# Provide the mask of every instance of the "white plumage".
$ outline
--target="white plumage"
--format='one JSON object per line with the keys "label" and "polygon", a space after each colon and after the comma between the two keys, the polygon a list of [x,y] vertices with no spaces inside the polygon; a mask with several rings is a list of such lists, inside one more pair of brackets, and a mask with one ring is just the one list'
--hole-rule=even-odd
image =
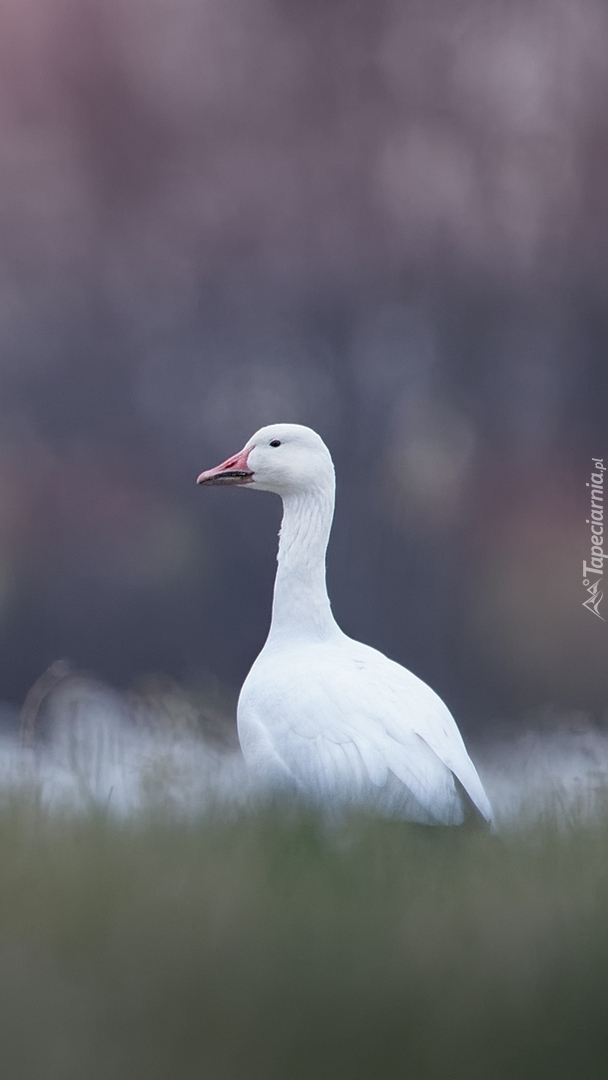
{"label": "white plumage", "polygon": [[244,683],[238,702],[238,730],[243,753],[250,768],[271,785],[296,790],[325,804],[360,803],[412,820],[432,824],[461,824],[472,809],[491,823],[491,806],[452,715],[436,693],[412,673],[374,649],[343,634],[332,615],[325,583],[325,555],[333,515],[335,480],[330,453],[317,433],[301,425],[277,424],[260,429],[239,454],[198,477],[201,484],[237,484],[276,492],[283,498],[284,514],[281,528],[271,627],[267,640]]}

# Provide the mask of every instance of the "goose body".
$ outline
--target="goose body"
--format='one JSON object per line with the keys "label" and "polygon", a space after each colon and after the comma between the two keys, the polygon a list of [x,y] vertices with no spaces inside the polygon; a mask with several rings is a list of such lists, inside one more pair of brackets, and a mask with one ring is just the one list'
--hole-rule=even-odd
{"label": "goose body", "polygon": [[269,785],[299,792],[324,804],[357,803],[371,805],[385,813],[428,824],[461,824],[472,812],[491,822],[492,809],[453,717],[438,695],[414,674],[376,650],[345,635],[333,618],[325,584],[325,555],[333,514],[335,482],[330,452],[315,431],[299,425],[279,424],[261,428],[235,457],[200,475],[198,483],[249,486],[280,493],[284,503],[270,633],[242,688],[237,711],[239,738],[248,767]]}

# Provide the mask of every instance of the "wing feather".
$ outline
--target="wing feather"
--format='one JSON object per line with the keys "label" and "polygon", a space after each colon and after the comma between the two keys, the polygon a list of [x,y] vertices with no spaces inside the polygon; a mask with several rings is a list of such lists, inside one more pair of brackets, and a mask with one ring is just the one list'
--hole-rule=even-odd
{"label": "wing feather", "polygon": [[239,700],[239,725],[247,726],[247,715],[255,713],[273,757],[304,789],[330,795],[340,789],[379,797],[391,784],[391,776],[411,794],[423,812],[417,819],[450,823],[462,820],[462,800],[454,776],[482,815],[491,822],[492,810],[452,715],[438,696],[416,676],[368,646],[344,638],[345,645],[335,649],[302,649],[272,667],[272,679],[264,672],[257,678],[255,665]]}

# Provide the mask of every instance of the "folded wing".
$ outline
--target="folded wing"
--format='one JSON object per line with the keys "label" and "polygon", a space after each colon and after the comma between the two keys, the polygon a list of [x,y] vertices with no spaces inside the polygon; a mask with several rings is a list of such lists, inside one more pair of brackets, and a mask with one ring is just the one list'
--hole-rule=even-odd
{"label": "folded wing", "polygon": [[256,711],[274,753],[302,789],[323,797],[342,793],[360,798],[367,794],[375,803],[384,804],[389,790],[392,804],[398,809],[398,786],[403,785],[404,812],[415,819],[457,824],[465,817],[461,787],[482,817],[491,822],[491,807],[474,766],[469,757],[454,719],[439,697],[417,677],[368,646],[355,642],[338,657],[329,654],[325,660],[286,666],[283,670],[285,709],[275,707],[282,697],[275,672],[273,701],[259,702]]}

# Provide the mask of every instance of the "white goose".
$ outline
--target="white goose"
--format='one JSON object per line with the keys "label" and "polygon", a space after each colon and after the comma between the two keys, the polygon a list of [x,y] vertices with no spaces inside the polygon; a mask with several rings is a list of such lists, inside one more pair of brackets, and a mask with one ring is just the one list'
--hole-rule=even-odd
{"label": "white goose", "polygon": [[350,638],[341,631],[332,614],[325,583],[325,556],[334,510],[335,477],[331,455],[319,435],[300,424],[278,424],[261,428],[237,455],[198,476],[199,485],[240,485],[275,492],[283,498],[284,513],[281,527],[270,633],[242,688],[237,711],[240,742],[247,765],[269,784],[295,789],[324,804],[367,803],[384,812],[427,824],[461,824],[471,813],[492,822],[492,809],[453,717],[438,695],[416,676],[371,647]]}

